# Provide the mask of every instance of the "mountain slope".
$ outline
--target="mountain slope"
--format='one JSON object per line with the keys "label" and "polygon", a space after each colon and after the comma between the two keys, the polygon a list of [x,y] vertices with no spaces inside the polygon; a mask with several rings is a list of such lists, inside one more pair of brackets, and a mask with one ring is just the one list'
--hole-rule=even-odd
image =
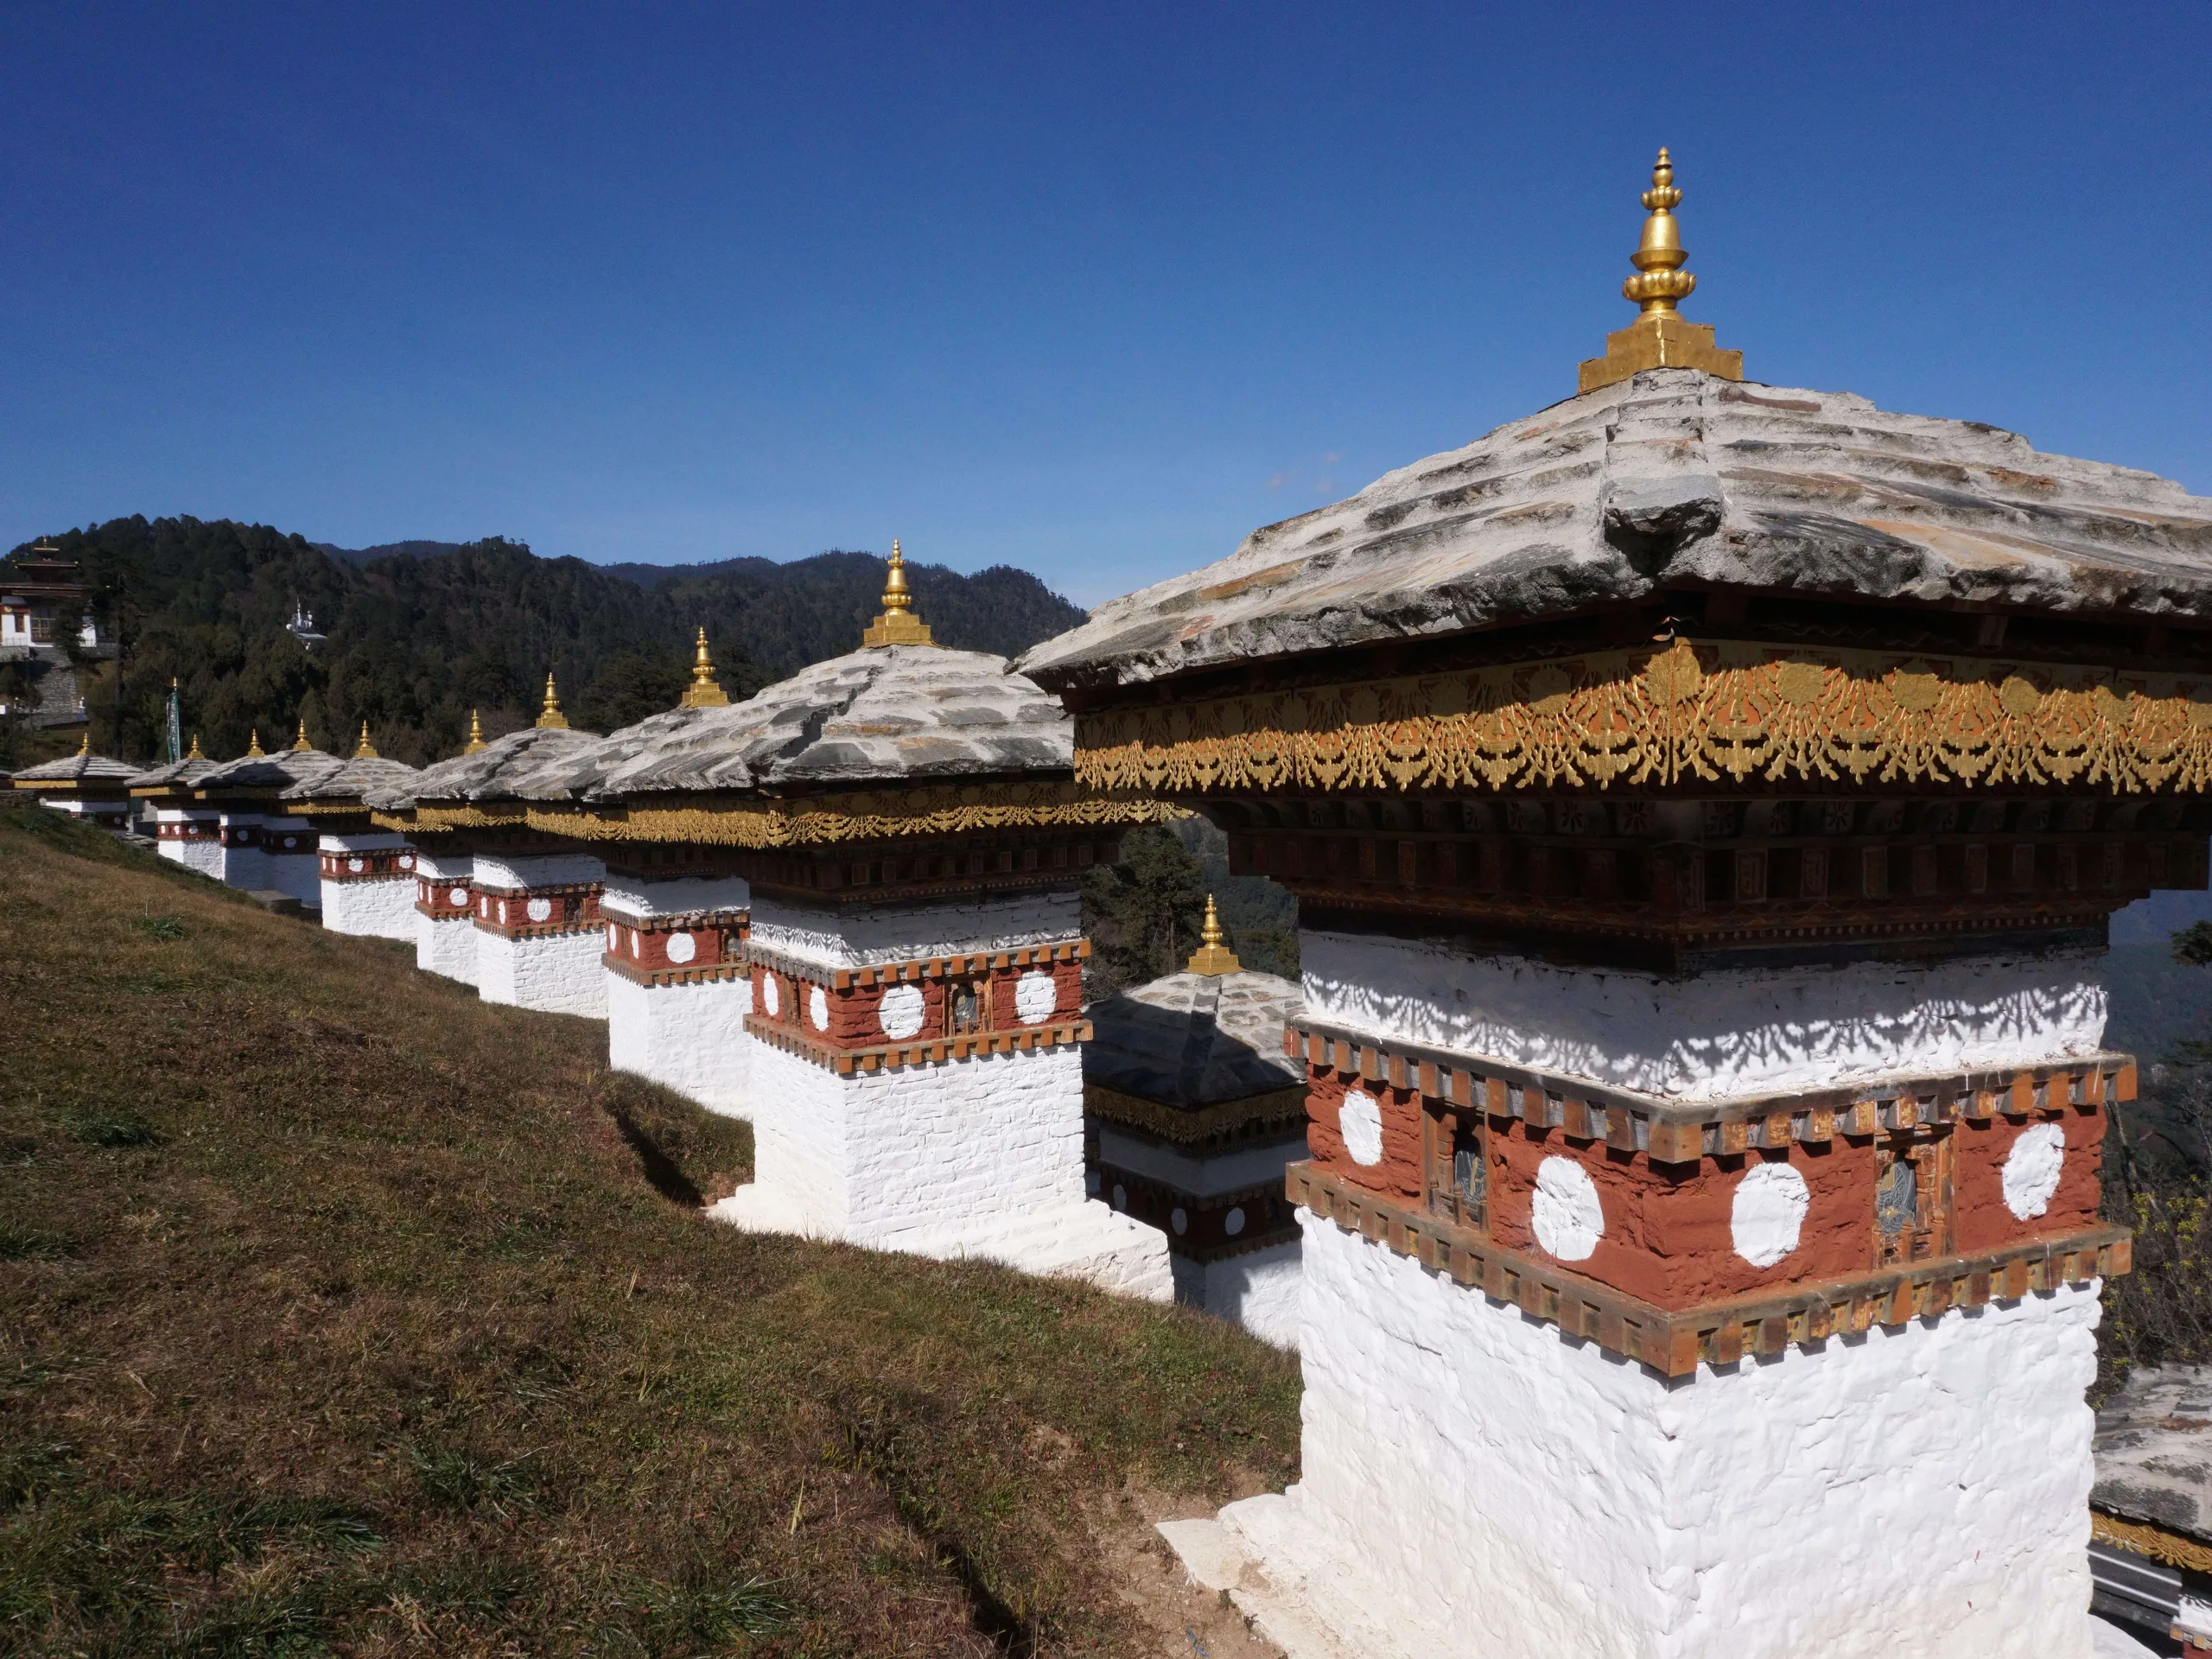
{"label": "mountain slope", "polygon": [[[172,677],[182,696],[186,726],[214,756],[239,753],[257,729],[266,742],[305,723],[321,746],[348,747],[364,721],[382,753],[413,762],[454,752],[466,739],[472,710],[480,710],[487,734],[514,728],[536,715],[550,671],[576,723],[603,730],[672,704],[687,680],[696,630],[704,626],[726,688],[735,696],[856,645],[881,592],[884,563],[868,553],[837,551],[784,564],[753,558],[696,567],[598,567],[574,558],[539,559],[524,545],[496,537],[462,545],[422,541],[349,552],[257,524],[136,517],[54,537],[57,546],[85,565],[102,618],[122,627],[124,647],[120,697],[111,673],[90,693],[96,747],[132,760],[153,758]],[[944,645],[1010,655],[1080,620],[1083,613],[1027,573],[1000,566],[967,577],[940,566],[908,566],[918,607]],[[285,629],[298,604],[328,640],[309,651]]]}

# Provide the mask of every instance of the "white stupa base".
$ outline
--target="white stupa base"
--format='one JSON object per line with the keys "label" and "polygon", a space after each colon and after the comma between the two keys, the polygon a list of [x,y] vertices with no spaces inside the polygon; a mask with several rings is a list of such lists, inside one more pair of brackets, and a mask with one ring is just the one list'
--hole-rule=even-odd
{"label": "white stupa base", "polygon": [[787,1233],[941,1260],[988,1260],[1039,1276],[1078,1279],[1113,1294],[1161,1303],[1173,1300],[1173,1279],[1163,1234],[1089,1199],[997,1224],[980,1219],[941,1230],[911,1229],[887,1235],[856,1234],[810,1209],[802,1199],[756,1184],[745,1186],[709,1211],[713,1217],[748,1231]]}
{"label": "white stupa base", "polygon": [[668,1087],[718,1114],[749,1119],[748,1063],[753,1046],[743,1024],[752,1010],[752,982],[743,977],[685,984],[642,985],[610,969],[604,969],[610,1066]]}
{"label": "white stupa base", "polygon": [[159,841],[157,850],[161,857],[201,875],[219,881],[223,880],[224,850],[219,842],[212,839],[200,840],[162,839]]}
{"label": "white stupa base", "polygon": [[1295,1351],[1298,1345],[1300,1293],[1302,1276],[1302,1244],[1293,1240],[1263,1249],[1206,1262],[1179,1255],[1173,1258],[1178,1300],[1231,1323],[1277,1346]]}
{"label": "white stupa base", "polygon": [[2092,1659],[2088,1511],[2097,1287],[2075,1287],[1742,1363],[1672,1382],[1306,1215],[1301,1315],[1303,1480],[1285,1492],[1232,1503],[1214,1520],[1163,1529],[1197,1577],[1225,1591],[1293,1655],[1430,1659],[1478,1654],[1499,1659],[1785,1659],[1815,1651],[1829,1659],[2014,1654]]}
{"label": "white stupa base", "polygon": [[416,910],[414,914],[416,965],[423,971],[436,974],[473,987],[478,977],[478,931],[467,914],[436,918]]}
{"label": "white stupa base", "polygon": [[330,931],[353,936],[380,938],[405,942],[414,941],[419,912],[415,908],[416,885],[411,874],[382,880],[343,881],[323,879],[320,883],[322,926]]}
{"label": "white stupa base", "polygon": [[603,1020],[607,1015],[606,976],[601,963],[603,932],[596,927],[553,934],[513,938],[476,927],[478,987],[482,1001]]}
{"label": "white stupa base", "polygon": [[304,851],[270,852],[264,861],[264,890],[278,892],[298,901],[304,910],[319,913],[323,899],[320,858],[315,849],[315,836],[302,833],[298,839],[304,843]]}

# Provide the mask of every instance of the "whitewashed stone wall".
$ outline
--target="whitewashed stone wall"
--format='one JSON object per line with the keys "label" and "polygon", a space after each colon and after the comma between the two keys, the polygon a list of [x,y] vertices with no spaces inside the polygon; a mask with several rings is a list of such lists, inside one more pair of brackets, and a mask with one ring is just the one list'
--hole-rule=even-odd
{"label": "whitewashed stone wall", "polygon": [[601,962],[603,932],[595,928],[546,936],[511,938],[483,928],[474,928],[477,950],[477,983],[481,1001],[603,1020],[607,1012],[606,976]]}
{"label": "whitewashed stone wall", "polygon": [[205,827],[208,838],[191,841],[164,839],[158,841],[158,852],[162,857],[215,880],[223,880],[224,851],[214,834],[219,822],[219,814],[158,806],[155,813],[157,825],[191,823]]}
{"label": "whitewashed stone wall", "polygon": [[752,905],[751,935],[756,945],[822,966],[838,968],[975,952],[1010,950],[1078,938],[1082,930],[1079,894],[1071,890],[1019,894],[969,904],[888,906],[843,914],[802,909],[761,898]]}
{"label": "whitewashed stone wall", "polygon": [[751,1118],[750,1069],[756,1046],[744,1031],[744,1020],[752,1010],[752,985],[748,977],[647,988],[604,969],[611,1066],[668,1086],[718,1114]]}
{"label": "whitewashed stone wall", "polygon": [[1423,1269],[1416,1262],[1305,1217],[1303,1480],[1287,1492],[1230,1505],[1220,1527],[1278,1589],[1332,1626],[1351,1651],[1427,1659],[1469,1654],[1591,1656],[1591,1659],[1896,1659],[1902,1655],[2014,1655],[2085,1659],[2089,1649],[2088,1540],[2096,1287],[2082,1287],[1965,1312],[1669,1383]]}
{"label": "whitewashed stone wall", "polygon": [[[439,919],[416,911],[414,918],[417,969],[474,986],[477,979],[478,934],[470,913]],[[466,853],[435,854],[416,849],[415,868],[419,877],[443,883],[469,883],[474,878],[474,856]]]}
{"label": "whitewashed stone wall", "polygon": [[[270,887],[268,861],[264,851],[259,845],[220,847],[219,876],[228,887],[248,891],[264,890]],[[257,814],[225,811],[220,816],[221,827],[227,830],[263,829],[267,822]]]}
{"label": "whitewashed stone wall", "polygon": [[1274,1345],[1295,1351],[1298,1346],[1302,1260],[1301,1242],[1292,1239],[1259,1250],[1207,1262],[1178,1255],[1172,1258],[1178,1300],[1235,1324]]}
{"label": "whitewashed stone wall", "polygon": [[2100,952],[1949,959],[1923,966],[1873,963],[1708,974],[1672,980],[1632,972],[1554,967],[1519,957],[1471,956],[1438,945],[1308,930],[1300,932],[1305,1013],[1314,1020],[1688,1101],[1825,1087],[1897,1071],[2021,1066],[2095,1052],[2101,1046],[2107,1012]]}
{"label": "whitewashed stone wall", "polygon": [[474,878],[480,887],[512,893],[535,887],[604,882],[606,873],[602,861],[588,855],[506,855],[478,853],[474,861]]}
{"label": "whitewashed stone wall", "polygon": [[668,880],[646,880],[631,874],[610,872],[605,877],[601,899],[601,911],[627,923],[645,924],[659,918],[696,912],[747,909],[750,904],[749,884],[740,877],[686,877]]}
{"label": "whitewashed stone wall", "polygon": [[[319,880],[322,926],[331,931],[351,935],[413,941],[416,932],[416,880],[410,856],[409,868],[395,875],[371,880],[342,881]],[[318,852],[340,857],[406,848],[404,836],[384,831],[345,835],[325,834],[319,838]]]}

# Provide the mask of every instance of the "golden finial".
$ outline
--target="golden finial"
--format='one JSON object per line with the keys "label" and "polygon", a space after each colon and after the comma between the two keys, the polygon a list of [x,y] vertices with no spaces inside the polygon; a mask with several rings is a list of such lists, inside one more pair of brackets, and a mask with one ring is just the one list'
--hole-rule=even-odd
{"label": "golden finial", "polygon": [[1637,274],[1624,281],[1623,296],[1639,305],[1641,315],[1628,328],[1608,334],[1606,355],[1580,363],[1578,391],[1586,393],[1623,380],[1643,370],[1662,367],[1694,368],[1726,380],[1742,379],[1742,353],[1718,349],[1713,326],[1687,323],[1679,315],[1676,304],[1694,292],[1697,278],[1682,268],[1687,259],[1674,210],[1681,200],[1668,149],[1659,149],[1650,186],[1639,198],[1649,212],[1638,248],[1630,259]]}
{"label": "golden finial", "polygon": [[702,626],[698,629],[692,681],[683,693],[681,702],[684,708],[728,707],[729,700],[716,679],[709,649],[705,630]]}
{"label": "golden finial", "polygon": [[249,748],[245,758],[265,758],[265,753],[259,743],[257,728],[251,730]]}
{"label": "golden finial", "polygon": [[305,731],[303,716],[299,721],[295,743],[291,747],[292,752],[307,752],[311,750],[313,747]]}
{"label": "golden finial", "polygon": [[358,745],[353,759],[380,758],[371,742],[367,722],[364,721],[361,727]]}
{"label": "golden finial", "polygon": [[894,539],[893,553],[888,562],[887,584],[880,601],[885,607],[874,624],[863,631],[863,648],[899,645],[931,646],[935,644],[930,628],[912,613],[912,596],[907,584],[899,541]]}
{"label": "golden finial", "polygon": [[548,671],[543,705],[540,714],[534,723],[536,728],[549,729],[568,729],[569,724],[559,707],[553,673]]}
{"label": "golden finial", "polygon": [[78,753],[80,758],[89,756],[89,721],[84,734],[80,741],[80,747]]}
{"label": "golden finial", "polygon": [[204,761],[206,758],[200,748],[200,741],[195,731],[192,737],[190,747],[185,760],[188,761],[198,760]]}
{"label": "golden finial", "polygon": [[482,750],[487,746],[481,731],[478,710],[472,709],[471,728],[468,741],[464,749],[463,753],[473,753]]}
{"label": "golden finial", "polygon": [[1243,971],[1241,962],[1225,945],[1224,931],[1218,919],[1213,896],[1209,893],[1202,930],[1200,948],[1190,957],[1185,971],[1204,976],[1219,976]]}

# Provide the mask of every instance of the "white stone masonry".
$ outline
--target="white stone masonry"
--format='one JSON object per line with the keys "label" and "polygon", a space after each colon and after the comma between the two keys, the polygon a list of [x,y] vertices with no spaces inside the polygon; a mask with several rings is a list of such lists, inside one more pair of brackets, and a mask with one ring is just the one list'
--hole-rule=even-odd
{"label": "white stone masonry", "polygon": [[[478,937],[471,912],[436,918],[418,910],[414,916],[417,969],[474,986],[477,978]],[[467,899],[474,874],[474,856],[465,853],[433,854],[418,850],[416,856],[417,878],[439,883]]]}
{"label": "white stone masonry", "polygon": [[[598,1019],[607,1016],[602,930],[597,925],[546,935],[512,938],[482,925],[477,926],[477,986],[482,1001]],[[475,884],[480,895],[489,893],[495,905],[502,895],[526,904],[531,889],[602,882],[606,874],[602,861],[584,855],[499,855],[479,853],[474,859]]]}
{"label": "white stone masonry", "polygon": [[963,905],[906,905],[833,915],[761,899],[752,904],[751,931],[757,947],[830,969],[943,957],[960,953],[997,952],[1058,943],[1081,936],[1080,894],[1070,890],[1021,893]]}
{"label": "white stone masonry", "polygon": [[1161,1528],[1202,1582],[1224,1590],[1296,1659],[1332,1652],[1392,1659],[1549,1659],[1569,1654],[1596,1659],[1899,1659],[1899,1656],[2012,1655],[2083,1659],[2091,1652],[2088,1543],[2096,1287],[2080,1287],[1921,1321],[1669,1382],[1310,1215],[1305,1215],[1302,1480],[1286,1492],[1233,1503],[1217,1518]]}
{"label": "white stone masonry", "polygon": [[[720,1114],[749,1118],[748,1077],[752,1044],[744,1029],[745,1017],[752,1012],[752,982],[745,976],[690,983],[642,985],[611,969],[605,969],[610,1065],[664,1084]],[[734,914],[750,907],[749,886],[741,879],[689,877],[651,882],[626,874],[609,874],[601,900],[601,913],[612,921],[641,926],[671,916]]]}
{"label": "white stone masonry", "polygon": [[[411,854],[405,868],[376,879],[350,880],[319,880],[323,927],[331,931],[351,935],[411,941],[416,937],[416,878]],[[318,844],[319,854],[344,859],[407,848],[405,837],[386,831],[364,834],[321,836]]]}
{"label": "white stone masonry", "polygon": [[215,880],[224,880],[224,852],[218,836],[219,815],[172,807],[156,807],[156,813],[157,830],[161,826],[191,824],[201,828],[205,838],[186,839],[161,837],[156,846],[162,857]]}

